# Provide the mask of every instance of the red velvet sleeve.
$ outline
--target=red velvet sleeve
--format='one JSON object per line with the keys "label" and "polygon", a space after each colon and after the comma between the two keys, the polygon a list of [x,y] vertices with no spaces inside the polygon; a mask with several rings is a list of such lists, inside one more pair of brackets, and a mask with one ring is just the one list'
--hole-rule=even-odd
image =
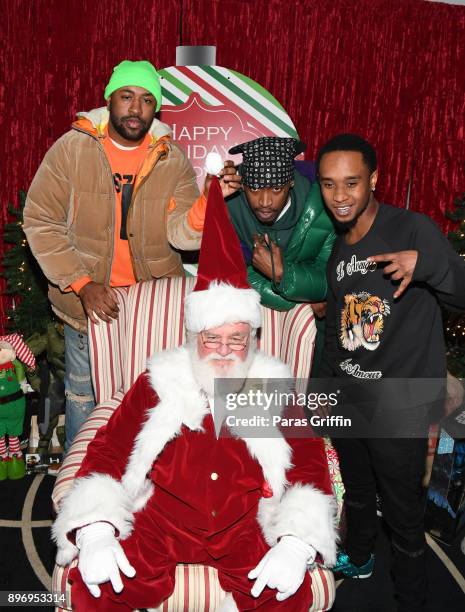
{"label": "red velvet sleeve", "polygon": [[76,477],[82,477],[94,472],[107,474],[118,480],[121,478],[128,461],[135,439],[147,417],[147,411],[158,403],[158,396],[151,386],[146,371],[139,376],[139,377],[123,399],[121,404],[115,411],[106,425],[99,429],[93,441],[89,444],[86,455]]}
{"label": "red velvet sleeve", "polygon": [[287,438],[288,443],[292,449],[292,463],[294,467],[287,471],[287,478],[290,484],[298,482],[305,484],[311,484],[324,493],[329,494],[333,493],[323,438]]}

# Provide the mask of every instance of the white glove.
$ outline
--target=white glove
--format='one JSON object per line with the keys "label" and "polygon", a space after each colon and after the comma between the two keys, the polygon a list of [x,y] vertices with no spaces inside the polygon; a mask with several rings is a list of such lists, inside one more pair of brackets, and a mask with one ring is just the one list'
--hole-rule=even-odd
{"label": "white glove", "polygon": [[28,380],[24,380],[19,383],[20,385],[20,387],[24,395],[29,394],[27,393],[33,392],[33,389],[32,388],[27,381]]}
{"label": "white glove", "polygon": [[83,580],[93,597],[100,597],[101,591],[97,585],[110,581],[115,592],[119,594],[123,589],[123,585],[119,571],[120,570],[128,577],[133,577],[136,572],[129,562],[120,544],[114,535],[115,529],[111,524],[104,522],[96,522],[77,530],[76,539],[76,545],[80,550],[78,566]]}
{"label": "white glove", "polygon": [[293,595],[300,587],[304,579],[308,564],[313,563],[317,552],[314,548],[295,536],[289,535],[282,537],[278,543],[267,552],[256,567],[248,573],[248,579],[257,579],[250,593],[257,598],[266,586],[278,590],[276,597],[277,601],[282,601]]}

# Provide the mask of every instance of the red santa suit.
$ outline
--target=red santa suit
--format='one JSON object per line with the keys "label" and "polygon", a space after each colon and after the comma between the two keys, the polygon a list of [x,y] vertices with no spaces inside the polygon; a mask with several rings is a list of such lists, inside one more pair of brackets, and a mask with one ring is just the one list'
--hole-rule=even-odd
{"label": "red santa suit", "polygon": [[[335,507],[322,439],[253,438],[216,437],[208,402],[193,375],[187,348],[180,348],[153,356],[146,372],[140,376],[106,426],[101,428],[88,448],[86,457],[53,527],[53,534],[58,546],[58,564],[67,564],[79,554],[73,540],[76,529],[97,521],[106,521],[113,525],[130,563],[137,570],[134,579],[123,576],[124,590],[116,595],[109,582],[101,585],[102,595],[98,600],[89,594],[77,568],[71,572],[74,610],[129,610],[160,605],[173,592],[176,563],[200,563],[217,568],[221,587],[232,594],[239,610],[288,610],[307,612],[312,602],[310,574],[294,595],[282,603],[276,600],[276,591],[267,587],[257,599],[249,593],[253,583],[246,576],[282,535],[294,535],[315,548],[326,564],[334,565],[336,553]],[[251,378],[291,378],[289,367],[275,359],[257,352],[247,375]]]}

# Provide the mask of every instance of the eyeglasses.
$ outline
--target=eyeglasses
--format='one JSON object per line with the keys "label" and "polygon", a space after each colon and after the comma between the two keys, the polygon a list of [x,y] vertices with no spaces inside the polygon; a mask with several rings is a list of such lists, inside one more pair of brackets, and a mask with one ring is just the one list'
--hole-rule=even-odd
{"label": "eyeglasses", "polygon": [[205,348],[212,349],[217,349],[223,345],[227,346],[230,350],[235,351],[241,351],[245,349],[249,341],[249,337],[245,337],[243,341],[235,340],[224,342],[210,338],[205,338],[203,333],[200,333],[200,337],[203,344]]}

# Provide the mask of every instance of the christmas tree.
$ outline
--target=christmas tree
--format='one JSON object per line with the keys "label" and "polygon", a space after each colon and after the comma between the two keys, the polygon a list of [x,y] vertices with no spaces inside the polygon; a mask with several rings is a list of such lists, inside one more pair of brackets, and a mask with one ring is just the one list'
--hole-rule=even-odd
{"label": "christmas tree", "polygon": [[23,211],[26,199],[26,193],[22,191],[19,194],[19,207],[7,206],[13,221],[5,225],[3,237],[5,243],[13,246],[4,253],[2,274],[6,280],[6,289],[4,293],[11,296],[12,305],[7,314],[7,331],[21,333],[37,359],[37,370],[26,372],[28,381],[37,393],[33,400],[37,407],[40,436],[38,452],[47,453],[52,433],[64,404],[64,349],[63,326],[54,318],[47,296],[47,281],[31,252],[22,227],[23,221]]}
{"label": "christmas tree", "polygon": [[5,253],[3,261],[3,270],[2,274],[6,280],[6,294],[11,296],[12,306],[7,313],[7,327],[9,331],[15,331],[23,334],[26,339],[36,333],[42,334],[46,333],[47,327],[53,317],[47,297],[47,282],[30,250],[22,228],[23,212],[26,196],[22,190],[19,195],[19,208],[8,205],[8,211],[14,221],[5,225],[3,237],[5,243],[13,245]]}
{"label": "christmas tree", "polygon": [[[444,312],[444,324],[447,352],[447,356],[448,370],[455,376],[461,378],[465,378],[465,314]],[[455,230],[448,233],[448,238],[456,252],[465,259],[465,193],[454,200],[455,211],[446,211],[446,217],[459,225]]]}

